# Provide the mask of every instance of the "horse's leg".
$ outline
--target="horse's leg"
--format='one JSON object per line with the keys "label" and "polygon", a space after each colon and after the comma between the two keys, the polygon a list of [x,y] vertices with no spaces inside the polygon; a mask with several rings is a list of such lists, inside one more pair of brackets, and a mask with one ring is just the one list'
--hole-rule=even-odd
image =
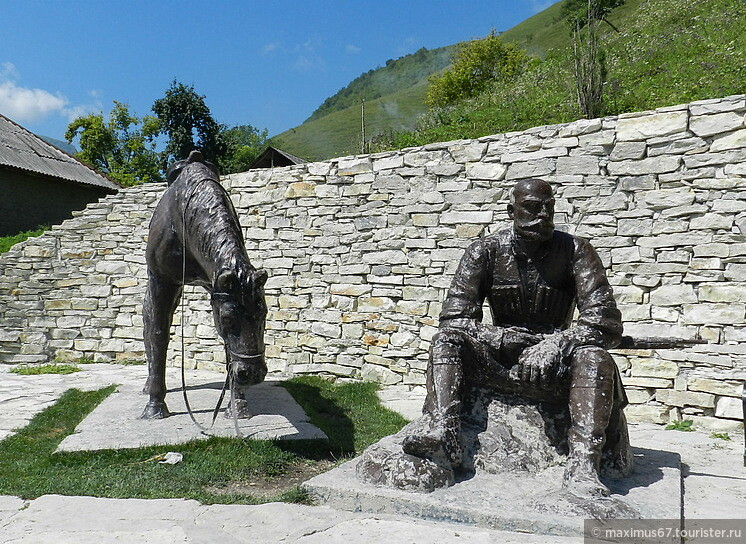
{"label": "horse's leg", "polygon": [[[236,385],[231,383],[233,399],[234,404],[235,402],[237,416],[238,418],[245,419],[251,418],[253,414],[250,412],[246,398],[245,386]],[[224,414],[227,418],[233,418],[233,407],[229,401],[229,403]]]}
{"label": "horse's leg", "polygon": [[149,394],[149,399],[140,419],[161,419],[170,415],[165,402],[166,389],[165,376],[165,370],[166,356],[172,319],[181,291],[181,287],[170,282],[161,279],[149,272],[149,279],[143,309],[144,340],[148,366],[148,378],[143,392]]}

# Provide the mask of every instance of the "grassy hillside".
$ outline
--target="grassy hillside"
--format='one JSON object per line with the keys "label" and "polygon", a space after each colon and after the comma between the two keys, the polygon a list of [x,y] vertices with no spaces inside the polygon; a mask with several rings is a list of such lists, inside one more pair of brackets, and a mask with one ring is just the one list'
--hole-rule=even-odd
{"label": "grassy hillside", "polygon": [[314,111],[307,121],[315,120],[334,112],[359,105],[361,98],[372,100],[388,95],[399,92],[422,83],[428,76],[448,66],[455,46],[448,46],[432,50],[422,48],[415,53],[407,55],[395,60],[389,59],[384,67],[370,70],[358,77],[345,87],[326,100],[321,106]]}
{"label": "grassy hillside", "polygon": [[[608,18],[621,32],[602,24],[608,71],[605,93],[606,114],[611,115],[689,102],[694,100],[746,93],[746,40],[742,29],[746,26],[746,2],[739,0],[629,0],[612,12]],[[560,18],[561,2],[557,3],[502,34],[504,40],[514,42],[536,57],[524,74],[508,84],[497,85],[481,96],[448,108],[428,111],[423,102],[427,80],[373,100],[366,95],[366,135],[373,138],[373,150],[391,149],[461,138],[470,138],[574,120],[581,117],[575,98],[569,33],[566,23]],[[335,108],[322,107],[304,124],[279,135],[277,145],[295,155],[314,160],[360,152],[361,110],[358,96],[352,102],[334,101]],[[390,73],[396,73],[396,66],[388,66]]]}
{"label": "grassy hillside", "polygon": [[[360,99],[365,97],[366,133],[369,138],[382,135],[387,137],[396,132],[413,129],[419,116],[427,111],[424,100],[428,77],[446,68],[455,49],[454,45],[432,50],[424,49],[396,60],[389,60],[384,67],[363,74],[326,101],[301,125],[273,137],[273,144],[304,159],[318,160],[361,152],[361,112]],[[569,43],[564,25],[559,19],[560,2],[503,33],[504,38],[515,42],[536,56],[544,56],[549,49]]]}
{"label": "grassy hillside", "polygon": [[[703,99],[746,93],[746,43],[743,32],[746,21],[746,1],[736,0],[628,0],[626,4],[613,12],[610,18],[620,32],[605,28],[604,47],[607,52],[607,82],[604,94],[607,115],[651,109]],[[377,150],[462,138],[471,138],[550,124],[568,122],[581,117],[575,98],[570,47],[547,49],[545,59],[534,61],[523,75],[513,81],[496,85],[483,95],[448,108],[431,111],[419,119],[417,129],[378,141]]]}

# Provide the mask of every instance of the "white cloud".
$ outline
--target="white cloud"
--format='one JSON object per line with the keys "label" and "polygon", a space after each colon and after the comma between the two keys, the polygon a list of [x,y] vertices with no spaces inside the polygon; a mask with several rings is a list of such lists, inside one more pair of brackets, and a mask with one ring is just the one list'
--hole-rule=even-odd
{"label": "white cloud", "polygon": [[5,62],[0,65],[0,112],[17,122],[30,122],[37,121],[54,114],[62,116],[71,121],[77,117],[101,110],[101,106],[97,91],[89,92],[94,104],[85,104],[71,105],[69,100],[59,92],[54,94],[42,89],[24,87],[16,83],[20,75],[12,62]]}
{"label": "white cloud", "polygon": [[273,42],[275,43],[271,43],[264,45],[261,49],[261,55],[267,55],[279,49],[280,45],[279,43]]}
{"label": "white cloud", "polygon": [[348,54],[356,54],[360,52],[361,48],[357,46],[351,44],[347,44],[349,45],[346,45],[345,49]]}
{"label": "white cloud", "polygon": [[0,112],[12,119],[19,122],[35,121],[43,118],[54,112],[64,113],[69,101],[59,93],[55,95],[45,90],[20,87],[11,81],[0,82]]}

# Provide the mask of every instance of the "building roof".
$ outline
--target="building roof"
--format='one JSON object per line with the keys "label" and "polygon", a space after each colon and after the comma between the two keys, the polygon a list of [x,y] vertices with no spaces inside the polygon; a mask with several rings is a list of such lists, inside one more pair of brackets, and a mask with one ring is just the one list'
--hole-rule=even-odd
{"label": "building roof", "polygon": [[40,175],[47,176],[85,185],[98,187],[111,192],[117,192],[121,187],[110,179],[98,173],[87,165],[53,146],[1,114],[0,115],[0,166],[10,167]]}
{"label": "building roof", "polygon": [[249,165],[249,169],[279,167],[305,163],[306,161],[289,153],[274,147],[269,146]]}

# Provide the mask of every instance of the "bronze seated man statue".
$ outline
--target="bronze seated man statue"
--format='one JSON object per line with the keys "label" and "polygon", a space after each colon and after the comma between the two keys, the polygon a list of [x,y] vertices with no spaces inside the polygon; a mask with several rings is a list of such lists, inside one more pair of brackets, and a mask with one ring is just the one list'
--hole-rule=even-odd
{"label": "bronze seated man statue", "polygon": [[[424,424],[403,437],[402,448],[405,454],[457,467],[462,463],[461,421],[464,396],[472,385],[529,399],[562,403],[570,408],[566,440],[569,453],[562,486],[579,497],[607,497],[610,490],[599,480],[600,463],[612,466],[617,473],[627,474],[632,470],[624,408],[626,398],[616,365],[607,350],[618,345],[622,334],[621,318],[600,258],[587,240],[554,230],[554,198],[550,184],[533,178],[516,183],[508,209],[514,227],[483,238],[472,244],[461,259],[442,309],[439,332],[433,338],[427,373],[427,396],[423,412]],[[494,325],[482,324],[484,299],[490,306]],[[578,320],[570,326],[577,305]]]}

